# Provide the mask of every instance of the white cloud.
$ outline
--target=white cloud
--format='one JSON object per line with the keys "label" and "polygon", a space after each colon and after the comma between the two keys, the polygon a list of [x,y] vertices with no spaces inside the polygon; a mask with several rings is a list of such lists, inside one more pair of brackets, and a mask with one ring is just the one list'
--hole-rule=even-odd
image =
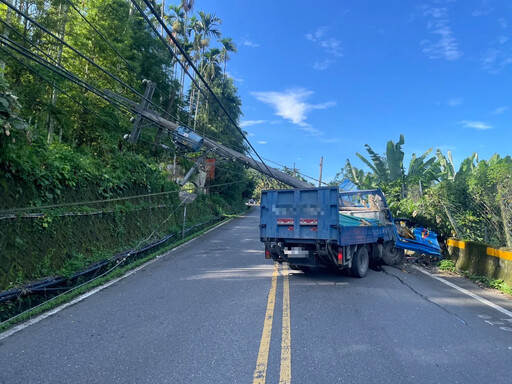
{"label": "white cloud", "polygon": [[320,139],[320,142],[328,144],[331,143],[336,143],[340,141],[340,139],[338,138],[331,138],[329,139]]}
{"label": "white cloud", "polygon": [[447,105],[451,107],[455,107],[461,105],[463,101],[463,98],[454,98],[447,100]]}
{"label": "white cloud", "polygon": [[314,135],[320,134],[320,131],[306,123],[307,114],[313,110],[325,109],[335,106],[336,102],[329,102],[318,104],[310,104],[305,101],[313,94],[313,92],[302,88],[293,89],[282,92],[269,91],[267,92],[252,92],[251,94],[260,101],[272,106],[275,110],[275,114],[301,127],[301,129]]}
{"label": "white cloud", "polygon": [[509,108],[510,107],[503,106],[501,107],[499,107],[495,109],[495,110],[491,112],[491,114],[496,115],[501,114],[508,110]]}
{"label": "white cloud", "polygon": [[450,27],[441,22],[435,24],[430,33],[440,36],[438,40],[434,42],[427,39],[422,41],[421,44],[424,47],[422,51],[432,59],[436,59],[443,58],[449,61],[453,61],[458,59],[462,56],[462,52],[458,48],[457,39],[454,37]]}
{"label": "white cloud", "polygon": [[318,61],[314,63],[313,68],[316,70],[322,71],[327,69],[330,65],[331,64],[335,62],[335,60],[330,59],[326,59],[322,61]]}
{"label": "white cloud", "polygon": [[327,27],[323,26],[325,27],[319,27],[313,32],[306,34],[306,38],[310,41],[316,42],[320,40],[325,34],[327,30]]}
{"label": "white cloud", "polygon": [[498,21],[499,26],[504,29],[507,28],[508,24],[506,20],[503,18],[499,18]]}
{"label": "white cloud", "polygon": [[300,129],[308,133],[312,136],[318,136],[323,134],[321,131],[311,126],[306,124],[307,125],[301,125],[301,127]]}
{"label": "white cloud", "polygon": [[492,129],[493,127],[486,123],[479,121],[472,121],[464,120],[458,123],[459,124],[460,124],[467,128],[473,128],[479,130],[485,130]]}
{"label": "white cloud", "polygon": [[483,56],[481,62],[482,68],[492,74],[499,74],[503,72],[509,65],[512,65],[512,51],[509,49],[498,49],[493,47],[487,50]]}
{"label": "white cloud", "polygon": [[472,12],[472,16],[477,17],[484,16],[489,14],[494,11],[494,8],[489,8],[487,9],[477,9]]}
{"label": "white cloud", "polygon": [[255,48],[260,46],[260,44],[247,39],[245,39],[242,41],[242,45],[245,46]]}
{"label": "white cloud", "polygon": [[267,123],[267,121],[265,120],[248,120],[240,122],[240,127],[244,128],[247,127],[262,124]]}
{"label": "white cloud", "polygon": [[458,42],[454,35],[450,25],[450,21],[448,17],[448,7],[442,7],[438,8],[430,7],[424,7],[423,16],[428,18],[427,28],[429,33],[436,36],[436,40],[425,39],[420,42],[423,47],[423,52],[428,55],[429,58],[434,59],[444,58],[449,61],[453,61],[459,59],[463,54],[458,46]]}
{"label": "white cloud", "polygon": [[267,144],[267,142],[265,141],[259,141],[256,143],[263,145]]}
{"label": "white cloud", "polygon": [[328,53],[336,57],[342,57],[343,55],[340,41],[334,38],[330,38],[319,42],[321,47]]}
{"label": "white cloud", "polygon": [[327,38],[326,35],[327,31],[327,27],[319,27],[313,32],[306,34],[306,38],[310,41],[316,43],[325,50],[325,52],[334,56],[339,57],[343,56],[341,46],[341,42],[337,39],[331,37]]}
{"label": "white cloud", "polygon": [[502,45],[508,42],[509,40],[510,39],[506,36],[499,36],[497,40],[498,44]]}
{"label": "white cloud", "polygon": [[316,44],[323,49],[323,51],[331,57],[331,59],[326,59],[315,62],[313,68],[317,70],[323,70],[327,69],[330,65],[336,62],[334,58],[338,58],[343,57],[343,54],[341,45],[341,41],[335,38],[327,36],[328,28],[324,26],[318,28],[314,31],[306,34],[306,39]]}
{"label": "white cloud", "polygon": [[435,18],[437,18],[446,17],[447,15],[448,8],[444,7],[438,8],[433,8],[435,7],[430,8],[426,7],[424,11],[424,16],[431,16]]}

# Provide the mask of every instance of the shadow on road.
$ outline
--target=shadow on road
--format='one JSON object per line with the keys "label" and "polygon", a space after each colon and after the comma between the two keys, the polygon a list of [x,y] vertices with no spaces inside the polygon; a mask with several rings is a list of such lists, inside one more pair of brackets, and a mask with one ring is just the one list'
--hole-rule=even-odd
{"label": "shadow on road", "polygon": [[300,271],[290,270],[290,281],[294,283],[305,284],[309,283],[312,284],[348,284],[353,279],[350,274],[347,270],[339,270],[324,268],[318,267],[320,268],[313,268],[306,272]]}

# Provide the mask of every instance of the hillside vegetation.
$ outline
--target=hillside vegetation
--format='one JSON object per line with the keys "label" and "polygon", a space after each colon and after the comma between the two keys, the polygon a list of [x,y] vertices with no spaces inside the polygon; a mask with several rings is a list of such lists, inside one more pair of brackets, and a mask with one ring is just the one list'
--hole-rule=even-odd
{"label": "hillside vegetation", "polygon": [[[93,0],[85,2],[61,0],[27,0],[10,2],[20,13],[1,3],[0,12],[2,43],[0,47],[0,290],[48,275],[71,272],[115,252],[182,231],[184,207],[178,198],[179,187],[175,181],[175,164],[186,172],[201,154],[188,151],[174,143],[172,133],[152,125],[145,126],[137,143],[128,143],[123,137],[132,130],[131,114],[125,104],[112,99],[104,90],[112,91],[138,104],[146,88],[143,78],[157,84],[150,107],[169,120],[194,129],[200,134],[247,154],[247,146],[243,137],[207,91],[175,45],[166,37],[168,48],[160,40],[161,29],[154,30],[131,1],[119,0]],[[178,41],[229,114],[237,122],[241,115],[241,101],[232,79],[226,73],[229,57],[237,51],[232,39],[221,35],[221,19],[214,14],[168,4],[165,10],[158,10]],[[201,196],[188,207],[186,226],[193,226],[219,215],[239,211],[252,192],[253,184],[242,165],[217,157],[211,152],[207,157],[216,159],[214,178],[209,179],[205,187],[208,193]],[[192,72],[195,83],[188,78],[186,71]],[[149,15],[148,9],[141,5],[144,14]]]}
{"label": "hillside vegetation", "polygon": [[453,236],[498,246],[512,247],[512,159],[509,155],[503,158],[496,154],[488,160],[479,159],[476,153],[465,159],[457,170],[454,164],[449,150],[445,156],[439,149],[432,155],[432,148],[419,156],[413,154],[409,165],[404,164],[404,137],[402,134],[397,143],[388,141],[384,155],[380,155],[366,144],[368,158],[357,152],[357,156],[369,167],[370,171],[356,169],[348,159],[345,167],[337,176],[337,183],[346,177],[361,188],[382,188],[395,217],[414,218],[418,223],[435,230],[445,238]]}

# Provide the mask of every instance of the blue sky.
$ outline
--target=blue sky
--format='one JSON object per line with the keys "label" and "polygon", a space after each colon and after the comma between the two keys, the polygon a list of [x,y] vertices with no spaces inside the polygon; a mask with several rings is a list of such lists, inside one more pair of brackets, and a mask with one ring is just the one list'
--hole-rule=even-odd
{"label": "blue sky", "polygon": [[357,166],[363,166],[354,153],[365,153],[364,144],[368,144],[379,153],[384,153],[387,140],[398,140],[400,133],[405,134],[406,167],[412,153],[422,153],[432,147],[444,151],[451,150],[456,164],[476,151],[482,159],[488,159],[495,151],[501,155],[511,154],[512,132],[511,128],[512,104],[512,0],[461,0],[397,1],[357,0],[316,2],[297,0],[268,1],[196,0],[195,9],[216,13],[223,21],[222,32],[236,41],[239,51],[228,64],[227,72],[235,79],[243,104],[242,126],[249,134],[249,139],[262,157],[293,168],[293,163],[305,174],[318,177],[320,157],[324,157],[324,180],[332,179],[349,158]]}

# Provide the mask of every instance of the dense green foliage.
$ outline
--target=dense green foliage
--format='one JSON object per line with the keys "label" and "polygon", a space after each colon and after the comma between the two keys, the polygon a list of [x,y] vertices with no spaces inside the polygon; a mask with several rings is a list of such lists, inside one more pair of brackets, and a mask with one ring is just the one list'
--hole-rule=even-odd
{"label": "dense green foliage", "polygon": [[[179,62],[199,80],[162,28],[156,27],[173,49],[172,55],[130,0],[11,0],[10,4],[33,19],[29,21],[20,13],[0,3],[0,34],[4,44],[0,44],[0,206],[3,214],[0,244],[6,245],[0,256],[0,275],[19,283],[50,273],[70,273],[76,268],[114,251],[137,244],[144,236],[160,237],[179,230],[183,212],[178,196],[174,163],[186,171],[202,153],[191,153],[176,145],[171,134],[154,126],[144,126],[138,143],[130,144],[122,138],[132,130],[131,113],[117,103],[99,96],[107,89],[139,104],[146,87],[141,80],[148,79],[157,85],[150,107],[170,120],[194,129],[200,134],[244,153],[248,150],[243,138],[211,97],[202,83],[199,90],[187,77]],[[232,79],[226,75],[227,61],[237,49],[231,38],[222,36],[220,29],[221,19],[213,14],[167,3],[165,9],[153,3],[179,43],[183,46],[213,91],[235,121],[241,117],[241,101]],[[188,207],[189,224],[205,221],[216,215],[233,212],[243,206],[243,201],[251,196],[254,185],[242,165],[225,161],[214,154],[206,154],[217,161],[215,177],[206,184],[209,195],[200,197]],[[90,217],[103,217],[89,235],[74,247],[72,242],[85,228]],[[59,230],[71,237],[68,244],[57,241]],[[23,252],[30,259],[24,263],[15,261]],[[90,246],[85,243],[101,238],[103,242]],[[147,194],[149,198],[117,200]],[[164,221],[175,207],[175,218]],[[22,55],[37,55],[39,63]],[[149,14],[144,2],[136,2]],[[107,205],[96,202],[111,199]],[[19,270],[13,276],[12,267]],[[26,207],[40,207],[30,211]]]}
{"label": "dense green foliage", "polygon": [[512,160],[510,156],[503,158],[496,154],[490,160],[479,160],[476,153],[464,160],[456,173],[450,151],[445,157],[438,148],[435,156],[429,157],[433,149],[428,150],[420,157],[413,154],[407,173],[403,164],[404,153],[401,147],[406,143],[402,134],[398,143],[388,142],[385,156],[378,155],[370,146],[366,145],[370,160],[357,153],[359,158],[370,168],[370,172],[354,168],[348,159],[345,169],[338,174],[338,181],[346,176],[360,188],[382,188],[386,195],[394,216],[414,218],[418,223],[429,227],[446,237],[455,236],[466,239],[485,242],[493,245],[512,247]]}
{"label": "dense green foliage", "polygon": [[[137,185],[153,191],[165,190],[166,173],[159,170],[178,155],[178,164],[188,167],[192,164],[185,154],[175,147],[169,135],[152,127],[144,128],[140,143],[129,146],[122,137],[131,131],[130,114],[109,103],[90,90],[79,87],[65,78],[27,59],[8,47],[3,47],[2,58],[5,62],[5,76],[0,83],[2,127],[0,163],[2,174],[16,186],[16,193],[2,203],[2,208],[63,202],[59,197],[64,189],[92,189],[96,199],[122,195],[128,186]],[[139,79],[146,78],[157,84],[153,100],[160,112],[169,112],[168,118],[193,126],[199,133],[245,153],[247,149],[241,136],[229,122],[228,118],[210,98],[204,98],[192,83],[186,80],[184,71],[177,63],[186,61],[179,53],[172,56],[129,0],[91,0],[86,3],[66,0],[27,0],[10,2],[22,12],[29,12],[31,17],[92,61],[85,59],[18,13],[4,5],[0,5],[1,33],[27,52],[36,54],[48,62],[57,64],[96,89],[108,89],[137,102],[141,99],[134,92],[144,93],[144,86]],[[182,44],[231,116],[236,120],[241,116],[241,101],[231,78],[225,75],[226,64],[236,47],[230,38],[222,37],[219,28],[222,20],[213,14],[200,11],[195,16],[187,6],[169,5],[166,10],[159,10],[173,31],[174,37]],[[210,181],[212,185],[238,181],[242,185],[212,190],[229,199],[240,196],[248,181],[243,167],[233,165],[231,170],[218,170],[218,180]],[[156,141],[171,149],[165,152],[159,145],[147,145]],[[107,75],[107,70],[126,85]],[[88,192],[83,198],[93,198]],[[18,118],[18,113],[28,124]]]}

